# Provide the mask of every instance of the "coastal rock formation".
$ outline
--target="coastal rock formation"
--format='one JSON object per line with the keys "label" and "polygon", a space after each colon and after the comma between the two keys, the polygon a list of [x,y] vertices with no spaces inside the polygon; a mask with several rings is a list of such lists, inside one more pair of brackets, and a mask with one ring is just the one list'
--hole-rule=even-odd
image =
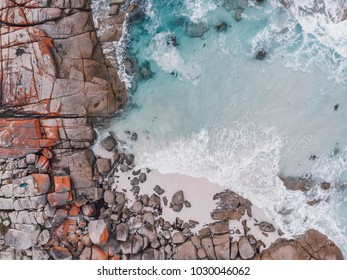
{"label": "coastal rock formation", "polygon": [[93,187],[90,153],[86,149],[90,147],[95,137],[91,124],[92,118],[110,116],[123,106],[127,100],[124,83],[120,81],[114,68],[106,61],[96,36],[90,11],[90,6],[87,0],[51,1],[14,1],[4,0],[0,5],[2,24],[0,28],[0,136],[0,157],[22,157],[31,153],[38,153],[44,148],[53,147],[54,159],[51,164],[55,172],[62,170],[70,175],[75,188],[84,188],[84,193],[91,197],[91,192],[86,189]]}
{"label": "coastal rock formation", "polygon": [[[125,13],[120,8],[124,1],[112,1],[109,16],[98,25],[114,22],[114,28],[97,38],[88,0],[3,0],[0,4],[0,234],[0,259],[50,259],[61,260],[80,259],[84,260],[159,259],[342,259],[342,254],[338,247],[324,235],[312,229],[293,241],[279,239],[268,250],[261,238],[250,234],[250,222],[253,215],[250,201],[228,189],[213,196],[218,202],[211,215],[214,222],[203,226],[197,231],[198,222],[192,220],[184,221],[179,218],[169,221],[162,218],[163,207],[169,208],[169,196],[162,197],[166,190],[158,185],[151,187],[155,193],[142,194],[141,188],[150,178],[150,169],[135,169],[135,157],[119,149],[116,136],[109,136],[101,142],[102,146],[114,155],[111,159],[96,157],[90,148],[96,137],[92,127],[93,119],[110,117],[127,102],[127,97],[124,83],[119,80],[113,61],[106,59],[102,50],[110,42],[120,39]],[[178,191],[171,197],[173,210],[194,210],[194,205],[185,199],[184,191]],[[209,29],[203,24],[190,24],[185,31],[194,37],[200,37]],[[131,193],[119,188],[113,188],[114,182],[125,174],[132,187]],[[260,234],[276,234],[275,226],[267,222],[259,221]],[[133,21],[141,20],[141,8],[135,3],[127,8]],[[134,132],[129,132],[129,136],[135,142],[138,135]],[[231,227],[234,221],[242,225],[240,229]]]}
{"label": "coastal rock formation", "polygon": [[275,242],[270,248],[266,250],[260,255],[260,259],[267,260],[271,259],[276,260],[307,260],[311,259],[324,260],[342,260],[343,258],[341,251],[335,244],[335,243],[328,239],[326,235],[324,235],[316,230],[310,229],[303,234],[299,236],[294,240],[290,240],[280,239]]}

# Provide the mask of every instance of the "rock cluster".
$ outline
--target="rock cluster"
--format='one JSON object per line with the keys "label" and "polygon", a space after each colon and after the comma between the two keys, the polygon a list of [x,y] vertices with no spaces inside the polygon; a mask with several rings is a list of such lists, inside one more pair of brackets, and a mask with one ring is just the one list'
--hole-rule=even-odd
{"label": "rock cluster", "polygon": [[[68,260],[73,259],[91,260],[154,259],[342,259],[342,254],[338,247],[324,235],[312,229],[293,241],[280,239],[266,250],[265,244],[250,233],[251,224],[246,224],[253,215],[250,201],[229,190],[216,194],[214,199],[219,201],[210,216],[216,221],[196,230],[197,222],[192,220],[184,221],[178,218],[168,222],[162,215],[163,207],[170,207],[177,213],[185,207],[193,209],[194,205],[187,201],[183,191],[177,191],[169,200],[161,186],[155,185],[152,193],[143,194],[140,187],[148,181],[150,169],[136,169],[134,156],[126,153],[120,148],[116,137],[110,135],[101,141],[102,147],[113,154],[113,158],[96,158],[90,148],[96,138],[90,123],[96,117],[107,117],[123,106],[127,99],[124,84],[119,79],[113,62],[105,58],[102,48],[106,49],[107,43],[119,40],[125,16],[124,6],[132,22],[142,20],[143,16],[141,7],[136,2],[129,5],[122,0],[110,0],[110,14],[97,24],[110,24],[115,27],[97,38],[90,11],[88,0],[15,1],[5,0],[0,3],[0,198],[0,259]],[[188,23],[186,27],[187,35],[200,38],[209,28],[203,24]],[[113,187],[120,177],[130,173],[131,194],[125,190]],[[261,220],[258,226],[264,237],[277,229],[271,224]],[[230,226],[233,222],[242,220],[243,232]],[[134,132],[126,132],[131,140],[136,141],[138,135]],[[220,24],[217,31],[225,31],[226,25]],[[326,184],[322,185],[323,190],[330,187]]]}
{"label": "rock cluster", "polygon": [[316,230],[310,229],[303,234],[299,236],[294,240],[284,240],[280,239],[275,242],[270,248],[261,253],[258,257],[264,260],[309,260],[313,259],[320,260],[342,260],[343,258],[342,254],[339,248],[330,240],[328,240],[327,236],[321,233]]}

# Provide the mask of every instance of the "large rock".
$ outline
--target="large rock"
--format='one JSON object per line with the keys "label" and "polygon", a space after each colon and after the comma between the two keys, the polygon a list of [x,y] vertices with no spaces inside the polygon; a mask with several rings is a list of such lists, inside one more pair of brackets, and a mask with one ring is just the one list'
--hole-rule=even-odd
{"label": "large rock", "polygon": [[207,255],[208,259],[212,260],[216,260],[216,257],[213,244],[211,238],[207,237],[202,239],[201,240],[201,244],[205,251]]}
{"label": "large rock", "polygon": [[119,224],[118,224],[116,228],[116,240],[125,242],[128,238],[129,234],[129,226],[127,224],[123,223]]}
{"label": "large rock", "polygon": [[327,236],[314,229],[310,229],[302,235],[298,237],[298,242],[303,248],[306,251],[315,259],[327,259],[338,260],[343,258],[341,251],[331,240],[329,240]]}
{"label": "large rock", "polygon": [[41,247],[39,246],[34,246],[32,250],[32,256],[33,260],[48,260],[50,257],[49,253]]}
{"label": "large rock", "polygon": [[263,251],[261,255],[261,259],[288,260],[300,260],[317,259],[322,260],[326,259],[339,260],[344,259],[341,251],[332,241],[327,238],[327,236],[314,229],[310,229],[303,234],[292,240],[279,239],[274,243],[267,249]]}
{"label": "large rock", "polygon": [[238,242],[236,241],[234,242],[232,242],[230,248],[230,259],[232,260],[236,259],[238,252]]}
{"label": "large rock", "polygon": [[97,245],[103,245],[107,243],[109,236],[109,230],[108,228],[109,226],[105,219],[102,219],[98,220],[94,220],[89,222],[88,226],[89,236],[92,242]]}
{"label": "large rock", "polygon": [[110,171],[111,167],[111,161],[110,159],[100,158],[96,160],[96,162],[98,169],[100,173],[108,173],[106,172]]}
{"label": "large rock", "polygon": [[177,232],[173,234],[172,241],[175,244],[179,244],[184,242],[187,238],[182,232]]}
{"label": "large rock", "polygon": [[183,191],[179,191],[175,193],[172,198],[172,203],[178,205],[183,205],[185,201],[184,199],[184,195]]}
{"label": "large rock", "polygon": [[15,229],[9,229],[6,234],[5,237],[6,244],[13,248],[17,250],[25,250],[30,248],[37,243],[37,238],[40,232],[38,231],[31,232],[27,232]]}
{"label": "large rock", "polygon": [[295,177],[283,177],[283,176],[279,178],[283,181],[284,186],[289,189],[294,191],[299,190],[305,192],[303,191],[307,191],[313,187],[314,183],[311,179],[307,178]]}
{"label": "large rock", "polygon": [[106,260],[108,259],[108,255],[99,247],[94,245],[92,246],[91,255],[91,260]]}
{"label": "large rock", "polygon": [[112,151],[117,145],[117,143],[116,139],[112,136],[110,136],[112,135],[108,136],[100,142],[101,146],[108,151]]}
{"label": "large rock", "polygon": [[312,257],[294,240],[290,241],[286,240],[277,240],[275,243],[270,246],[271,247],[263,252],[262,253],[262,259],[284,260],[308,260]]}
{"label": "large rock", "polygon": [[191,240],[189,240],[181,244],[177,247],[177,251],[175,255],[174,254],[173,259],[178,260],[196,260],[197,258],[197,252],[195,247]]}
{"label": "large rock", "polygon": [[51,248],[51,254],[53,258],[53,259],[58,260],[71,260],[72,258],[72,256],[68,249],[60,246],[55,246]]}
{"label": "large rock", "polygon": [[255,255],[255,251],[251,245],[247,237],[241,237],[239,241],[238,242],[239,253],[242,259],[250,259]]}
{"label": "large rock", "polygon": [[266,222],[260,222],[259,227],[261,231],[266,232],[275,232],[276,230],[274,226],[270,223]]}

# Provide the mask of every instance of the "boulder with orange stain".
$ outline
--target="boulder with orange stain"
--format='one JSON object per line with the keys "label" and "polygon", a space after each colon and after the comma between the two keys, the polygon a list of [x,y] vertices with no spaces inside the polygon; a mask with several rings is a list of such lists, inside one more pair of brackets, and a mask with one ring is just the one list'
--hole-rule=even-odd
{"label": "boulder with orange stain", "polygon": [[66,240],[68,235],[72,233],[75,233],[77,229],[77,223],[75,220],[67,218],[68,219],[65,219],[63,223],[57,227],[55,227],[52,231],[53,238],[54,237],[56,237],[61,240]]}
{"label": "boulder with orange stain", "polygon": [[[13,157],[23,157],[28,154],[32,153],[36,153],[44,147],[50,147],[56,144],[60,141],[59,134],[55,133],[50,133],[52,130],[52,128],[46,130],[41,124],[40,119],[21,119],[21,120],[12,118],[8,119],[0,119],[0,158]],[[43,163],[44,159],[43,157],[40,162]]]}
{"label": "boulder with orange stain", "polygon": [[108,260],[108,255],[99,247],[95,245],[92,246],[91,255],[91,260]]}
{"label": "boulder with orange stain", "polygon": [[97,245],[104,245],[107,243],[109,236],[109,223],[104,219],[100,219],[98,220],[94,220],[89,222],[88,228],[89,232],[89,236],[92,242]]}
{"label": "boulder with orange stain", "polygon": [[50,179],[48,175],[46,174],[31,174],[31,175],[17,179],[14,180],[12,186],[13,184],[14,193],[13,197],[30,197],[43,195],[47,193],[49,193],[48,192],[50,188]]}
{"label": "boulder with orange stain", "polygon": [[71,260],[72,258],[72,256],[68,249],[61,246],[53,246],[51,249],[51,254],[53,258],[53,259],[58,260]]}

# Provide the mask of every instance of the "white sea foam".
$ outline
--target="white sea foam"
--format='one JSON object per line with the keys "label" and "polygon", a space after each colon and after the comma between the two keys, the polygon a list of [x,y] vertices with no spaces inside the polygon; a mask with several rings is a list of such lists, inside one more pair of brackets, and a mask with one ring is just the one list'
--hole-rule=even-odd
{"label": "white sea foam", "polygon": [[206,19],[206,15],[217,8],[217,4],[213,1],[197,0],[184,0],[184,3],[185,9],[183,9],[183,14],[181,15],[187,16],[191,21],[196,23],[198,22],[205,21]]}
{"label": "white sea foam", "polygon": [[[292,1],[285,10],[276,2],[272,1],[270,8],[271,13],[270,22],[253,40],[253,49],[259,49],[259,46],[266,47],[272,46],[276,42],[277,55],[286,58],[287,66],[298,69],[310,71],[313,64],[318,65],[327,72],[330,78],[338,82],[347,82],[346,73],[347,75],[347,20],[341,21],[343,15],[347,10],[347,1],[343,0],[312,0],[308,1]],[[288,51],[289,48],[294,48],[297,47],[296,51]],[[298,33],[297,28],[301,28],[304,32]]]}
{"label": "white sea foam", "polygon": [[151,44],[148,50],[150,56],[157,64],[162,70],[166,72],[171,74],[176,75],[180,78],[191,81],[195,83],[201,74],[201,71],[195,61],[190,61],[192,60],[186,62],[180,54],[178,49],[174,46],[167,43],[167,39],[169,34],[167,32],[163,32],[155,35]]}

